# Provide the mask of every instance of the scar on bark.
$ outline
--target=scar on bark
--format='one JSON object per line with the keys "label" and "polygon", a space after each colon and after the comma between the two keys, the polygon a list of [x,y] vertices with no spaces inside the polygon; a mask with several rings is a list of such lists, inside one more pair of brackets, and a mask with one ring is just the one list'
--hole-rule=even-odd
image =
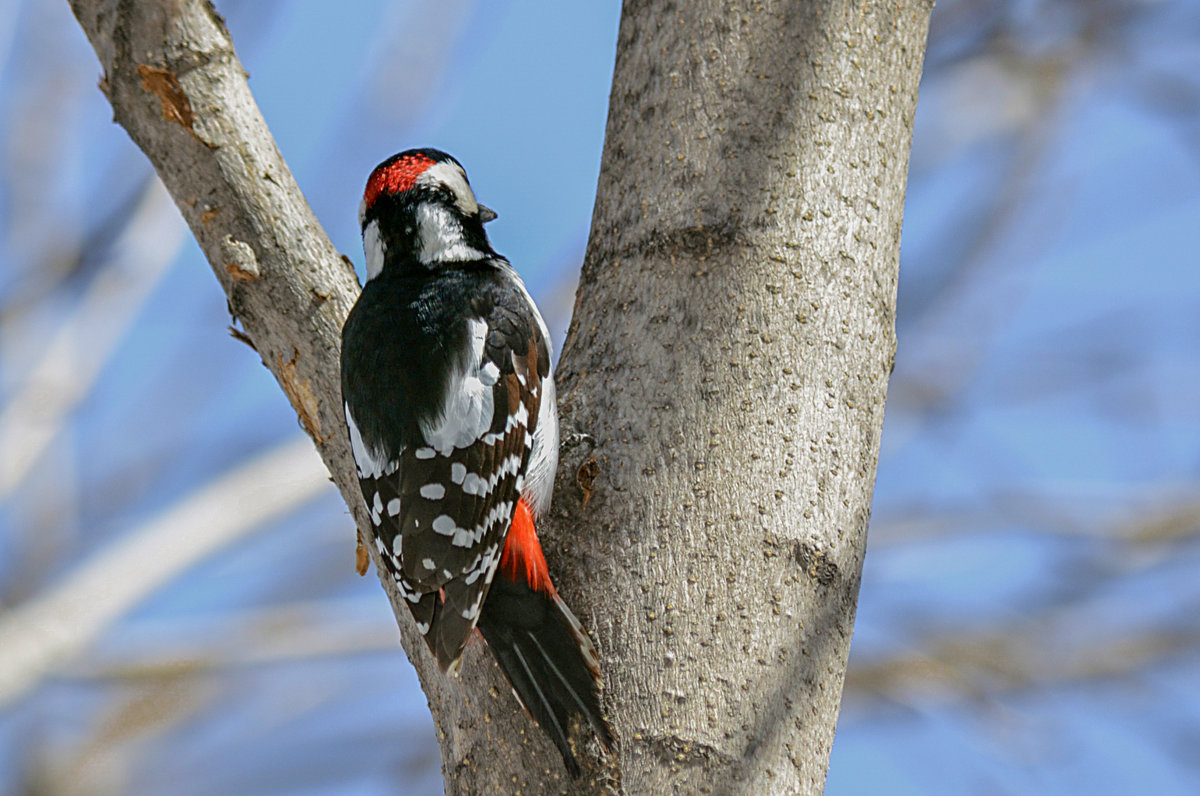
{"label": "scar on bark", "polygon": [[596,456],[592,455],[579,466],[576,473],[576,482],[582,494],[582,506],[585,510],[587,505],[594,493],[594,483],[601,471]]}
{"label": "scar on bark", "polygon": [[158,97],[161,103],[162,119],[175,122],[183,127],[198,141],[210,148],[216,148],[198,136],[193,128],[195,116],[188,98],[182,89],[174,72],[145,64],[139,64],[136,71],[141,78],[142,88]]}
{"label": "scar on bark", "polygon": [[368,570],[369,560],[369,555],[360,532],[356,537],[355,564],[355,570],[359,576],[365,576]]}
{"label": "scar on bark", "polygon": [[228,327],[231,337],[244,343],[253,350],[257,351],[254,341],[243,331],[231,325]]}
{"label": "scar on bark", "polygon": [[277,372],[280,383],[297,413],[301,426],[319,445],[329,439],[323,435],[319,417],[319,402],[310,382],[300,377],[297,368],[298,351],[294,348],[292,358],[285,362],[281,354],[276,353]]}

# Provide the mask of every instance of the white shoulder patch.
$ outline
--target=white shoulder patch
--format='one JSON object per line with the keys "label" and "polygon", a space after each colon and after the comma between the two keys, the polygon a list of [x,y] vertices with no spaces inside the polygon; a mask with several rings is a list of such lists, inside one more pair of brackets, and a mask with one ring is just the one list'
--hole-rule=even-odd
{"label": "white shoulder patch", "polygon": [[452,449],[469,447],[486,434],[491,425],[494,412],[493,386],[495,382],[483,362],[484,350],[488,327],[482,319],[470,319],[468,323],[468,350],[460,369],[451,371],[446,390],[444,403],[438,417],[428,423],[422,423],[421,430],[427,444],[441,455],[449,455]]}
{"label": "white shoulder patch", "polygon": [[522,493],[527,499],[530,508],[535,517],[540,517],[549,509],[558,462],[559,434],[556,406],[556,391],[552,373],[542,381],[543,391],[539,408],[538,418],[532,441],[532,447]]}
{"label": "white shoulder patch", "polygon": [[468,320],[468,334],[470,355],[468,367],[473,367],[478,370],[482,363],[488,328],[486,322],[477,318]]}
{"label": "white shoulder patch", "polygon": [[388,463],[385,457],[367,446],[351,413],[348,403],[344,404],[345,416],[350,435],[353,457],[356,463],[359,478],[378,478],[383,475]]}

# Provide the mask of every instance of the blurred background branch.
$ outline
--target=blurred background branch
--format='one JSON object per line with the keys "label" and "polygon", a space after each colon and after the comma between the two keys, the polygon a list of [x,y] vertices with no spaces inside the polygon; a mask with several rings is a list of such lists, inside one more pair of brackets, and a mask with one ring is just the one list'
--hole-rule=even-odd
{"label": "blurred background branch", "polygon": [[142,527],[130,530],[106,550],[92,555],[85,564],[59,579],[53,586],[0,617],[0,648],[6,652],[0,662],[0,710],[56,668],[68,664],[116,619],[163,585],[207,556],[286,513],[294,511],[327,487],[328,474],[306,441],[298,440],[266,453],[201,488]]}
{"label": "blurred background branch", "polygon": [[[119,217],[108,217],[100,228],[107,235],[118,229],[121,233],[108,242],[99,233],[83,240],[79,259],[103,257],[111,264],[89,280],[75,306],[58,318],[53,336],[0,413],[0,501],[4,500],[21,482],[94,385],[119,342],[129,330],[143,304],[183,245],[185,227],[168,195],[158,180],[150,179],[135,202],[118,206]],[[17,295],[12,303],[25,307],[38,296]]]}
{"label": "blurred background branch", "polygon": [[[1200,414],[1200,275],[1192,252],[1200,203],[1200,3],[1178,2],[943,0],[935,9],[912,158],[901,271],[897,356],[843,715],[831,762],[827,793],[1194,793],[1200,777],[1194,752],[1200,733],[1200,641],[1197,637]],[[0,506],[0,619],[46,596],[206,487],[258,457],[305,438],[255,355],[227,338],[228,315],[179,219],[155,211],[149,171],[96,89],[96,60],[61,0],[0,3],[0,402],[6,463],[35,431],[10,420],[21,404],[58,420]],[[426,706],[374,580],[353,577],[352,521],[331,489],[187,566],[119,616],[0,714],[0,792],[90,793],[390,793],[401,776],[414,793],[441,793],[438,755]],[[528,3],[219,2],[269,124],[336,247],[360,261],[355,216],[363,177],[379,159],[405,146],[438,144],[465,160],[482,201],[500,210],[495,244],[520,267],[557,335],[565,328],[594,195],[618,10]],[[71,327],[64,388],[24,395]]]}

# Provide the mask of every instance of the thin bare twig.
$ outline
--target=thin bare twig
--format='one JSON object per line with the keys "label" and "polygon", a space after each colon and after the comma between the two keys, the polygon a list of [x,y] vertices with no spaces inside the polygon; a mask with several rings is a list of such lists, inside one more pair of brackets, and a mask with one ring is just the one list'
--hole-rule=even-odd
{"label": "thin bare twig", "polygon": [[149,181],[124,233],[114,244],[110,265],[92,281],[76,311],[59,326],[44,355],[0,413],[0,502],[7,498],[27,474],[90,389],[137,316],[137,312],[184,243],[185,229],[160,181]]}
{"label": "thin bare twig", "polygon": [[188,566],[319,494],[328,484],[327,473],[312,454],[308,441],[299,439],[274,449],[225,475],[152,520],[53,585],[50,589],[0,618],[0,706],[16,698],[78,654],[112,622]]}

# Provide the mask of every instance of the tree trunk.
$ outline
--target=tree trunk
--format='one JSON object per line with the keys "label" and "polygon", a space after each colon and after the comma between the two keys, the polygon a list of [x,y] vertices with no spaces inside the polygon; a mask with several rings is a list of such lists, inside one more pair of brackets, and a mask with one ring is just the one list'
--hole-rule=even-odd
{"label": "tree trunk", "polygon": [[[553,746],[521,711],[482,645],[470,645],[458,681],[441,676],[388,577],[382,578],[438,728],[448,793],[548,793],[623,788],[627,792],[819,792],[823,787],[852,625],[890,365],[898,246],[909,143],[929,8],[927,2],[665,2],[627,2],[623,12],[600,185],[574,319],[558,373],[565,436],[555,516],[543,536],[556,583],[601,646],[606,700],[620,746],[588,782],[569,783]],[[149,156],[212,264],[236,318],[294,405],[364,533],[369,532],[343,431],[337,382],[339,326],[358,291],[353,275],[318,226],[264,125],[220,17],[202,0],[72,0],[72,7],[99,56],[116,118]]]}
{"label": "tree trunk", "polygon": [[[596,205],[572,324],[558,371],[564,428],[590,438],[565,452],[556,499],[571,515],[548,541],[567,601],[582,608],[602,650],[608,707],[620,737],[620,771],[627,792],[821,793],[833,739],[861,572],[887,385],[894,352],[894,304],[908,154],[929,11],[928,3],[751,2],[625,2]],[[586,510],[569,481],[589,453],[600,466]]]}

